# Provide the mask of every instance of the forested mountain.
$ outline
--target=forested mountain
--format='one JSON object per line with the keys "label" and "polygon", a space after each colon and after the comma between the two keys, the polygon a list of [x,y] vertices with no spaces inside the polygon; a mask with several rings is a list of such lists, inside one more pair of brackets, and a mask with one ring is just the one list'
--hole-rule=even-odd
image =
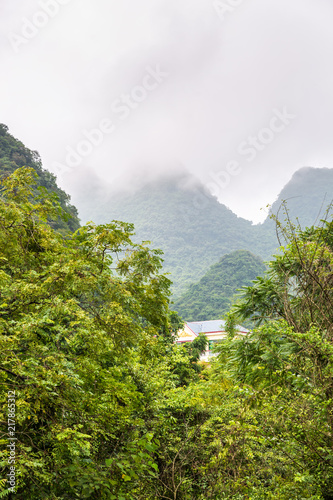
{"label": "forested mountain", "polygon": [[[269,259],[279,245],[276,235],[275,224],[269,217],[263,224],[254,225],[250,222],[237,216],[208,192],[200,182],[187,171],[182,171],[177,174],[161,177],[153,181],[145,181],[143,175],[136,189],[124,188],[106,191],[95,186],[77,202],[82,220],[93,220],[99,223],[105,223],[113,219],[134,222],[137,241],[148,240],[152,242],[152,246],[163,249],[165,270],[169,272],[173,285],[173,295],[177,298],[187,291],[188,286],[199,281],[211,266],[217,262],[225,254],[238,250],[247,250],[265,260]],[[327,205],[333,198],[333,169],[302,168],[294,174],[291,180],[283,189],[272,207],[272,213],[277,213],[283,202],[286,201],[291,217],[298,216],[302,226],[313,224],[317,218],[321,207],[323,214]],[[284,216],[282,211],[278,215]]]}
{"label": "forested mountain", "polygon": [[256,277],[264,274],[265,270],[265,266],[261,258],[250,253],[244,250],[238,250],[222,257],[219,262],[213,265],[197,284],[192,284],[186,292],[178,299],[176,299],[173,307],[182,317],[186,322],[191,321],[204,321],[222,317],[230,308],[237,290],[243,286],[249,286]]}
{"label": "forested mountain", "polygon": [[[114,219],[134,223],[136,232],[137,241],[146,240],[151,241],[153,247],[162,249],[164,253],[164,267],[173,283],[173,294],[178,297],[191,284],[198,281],[212,265],[216,263],[223,255],[236,250],[248,250],[267,259],[276,248],[275,238],[262,233],[261,228],[254,226],[251,222],[237,216],[208,192],[202,184],[187,172],[182,172],[177,175],[167,177],[146,184],[135,192],[124,190],[112,193],[105,197],[102,203],[91,194],[78,204],[82,220],[93,220],[98,223],[104,223]],[[94,199],[95,206],[88,206],[87,198]]]}
{"label": "forested mountain", "polygon": [[[282,205],[285,201],[291,220],[295,222],[297,217],[297,219],[303,228],[311,226],[317,223],[325,216],[325,212],[328,206],[333,200],[333,169],[327,168],[320,168],[304,167],[295,172],[291,179],[285,186],[280,193],[277,199],[273,204],[271,208],[271,213],[276,214],[283,219],[285,214]],[[274,224],[268,217],[263,226],[265,228]]]}
{"label": "forested mountain", "polygon": [[[186,321],[205,320],[221,317],[228,309],[232,301],[233,296],[237,288],[249,285],[251,280],[263,273],[264,267],[260,257],[256,257],[245,251],[237,251],[230,254],[223,256],[219,262],[211,267],[207,273],[196,283],[191,285],[186,292],[175,300],[174,307]],[[293,222],[297,222],[304,228],[315,224],[324,217],[328,206],[333,201],[333,169],[304,167],[296,172],[285,186],[272,206],[270,212],[282,220],[286,217],[285,207],[288,209],[288,215]],[[268,217],[264,223],[252,228],[261,231],[263,240],[267,242],[276,242],[275,221]]]}
{"label": "forested mountain", "polygon": [[79,228],[79,222],[77,209],[70,203],[70,196],[57,186],[56,179],[54,175],[43,168],[39,154],[35,151],[30,150],[21,142],[12,136],[8,131],[8,127],[4,124],[0,124],[0,177],[4,178],[13,173],[16,169],[24,166],[33,168],[37,174],[37,186],[46,188],[49,193],[54,193],[57,197],[60,204],[65,213],[69,215],[68,221],[59,218],[55,221],[50,221],[51,226],[61,232],[74,231]]}
{"label": "forested mountain", "polygon": [[[135,241],[149,240],[153,247],[162,249],[164,253],[164,270],[168,272],[173,283],[172,291],[176,299],[186,292],[189,286],[199,281],[213,264],[219,261],[223,255],[239,250],[247,250],[267,261],[279,245],[276,235],[274,222],[268,218],[263,224],[255,225],[248,221],[237,216],[208,192],[202,184],[186,170],[148,181],[143,175],[136,189],[128,186],[109,190],[103,187],[100,191],[96,185],[91,186],[89,194],[83,192],[77,203],[83,221],[92,220],[97,223],[105,223],[116,220],[134,223],[136,234]],[[327,206],[333,198],[333,169],[304,167],[295,173],[272,206],[271,212],[279,215],[284,218],[283,212],[279,209],[286,200],[291,219],[297,217],[303,227],[313,224],[324,213]],[[62,207],[71,217],[68,221],[59,220],[50,222],[56,229],[64,232],[76,230],[79,226],[77,210],[70,202],[70,197],[57,186],[55,176],[43,168],[38,152],[31,151],[9,133],[6,125],[0,125],[0,177],[6,176],[19,167],[25,166],[34,168],[38,175],[37,184],[56,194]]]}

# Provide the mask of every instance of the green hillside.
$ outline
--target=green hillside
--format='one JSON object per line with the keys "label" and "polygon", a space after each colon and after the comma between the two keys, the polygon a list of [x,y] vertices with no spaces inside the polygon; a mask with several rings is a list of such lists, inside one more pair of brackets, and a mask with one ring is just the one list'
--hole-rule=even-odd
{"label": "green hillside", "polygon": [[[98,223],[105,223],[113,219],[131,222],[135,225],[137,241],[145,240],[152,241],[152,246],[163,249],[165,259],[164,266],[174,284],[173,289],[174,297],[178,298],[185,293],[190,285],[199,281],[213,264],[219,261],[222,256],[237,250],[246,250],[268,261],[279,245],[276,235],[275,224],[269,217],[263,224],[253,225],[251,222],[237,216],[208,192],[202,184],[188,172],[182,171],[177,174],[161,177],[153,182],[147,180],[144,174],[131,181],[131,186],[112,189],[91,183],[76,201],[81,217],[84,221],[93,220]],[[272,212],[277,213],[282,203],[286,201],[292,218],[298,217],[303,226],[312,225],[316,220],[322,206],[323,210],[333,198],[333,169],[302,168],[297,172],[283,189],[272,207]],[[280,215],[285,218],[280,210]]]}
{"label": "green hillside", "polygon": [[12,173],[18,168],[23,167],[31,167],[37,172],[37,186],[41,186],[45,188],[51,193],[55,193],[58,197],[58,201],[63,209],[70,217],[67,222],[59,218],[56,222],[50,222],[51,226],[55,229],[61,232],[74,231],[80,227],[77,210],[74,206],[70,204],[70,196],[57,186],[56,181],[56,177],[51,173],[43,169],[41,160],[38,153],[30,150],[24,146],[22,142],[13,137],[8,131],[8,127],[4,124],[0,124],[0,179],[6,177]]}
{"label": "green hillside", "polygon": [[189,173],[182,173],[176,176],[149,183],[135,192],[126,191],[110,194],[100,205],[92,192],[87,198],[96,202],[95,207],[87,207],[87,200],[78,205],[80,209],[80,215],[83,220],[93,220],[97,223],[104,223],[114,219],[134,223],[137,240],[150,240],[153,247],[162,249],[164,253],[164,266],[174,284],[173,289],[174,296],[179,296],[184,293],[189,285],[197,281],[206,273],[210,266],[214,264],[224,255],[236,250],[248,250],[264,258],[268,257],[275,248],[275,241],[262,235],[260,230],[249,221],[239,217],[214,197],[195,179]]}
{"label": "green hillside", "polygon": [[233,302],[234,295],[239,288],[243,286],[250,286],[253,279],[265,272],[265,266],[261,258],[245,250],[239,250],[223,256],[218,263],[214,264],[200,280],[199,282],[190,286],[186,293],[176,300],[173,307],[182,317],[186,321],[203,321],[221,318],[229,309]]}
{"label": "green hillside", "polygon": [[[283,220],[284,216],[282,205],[286,201],[290,218],[295,222],[296,217],[302,227],[308,227],[318,223],[321,218],[325,216],[325,212],[328,206],[333,200],[333,169],[325,168],[320,168],[304,167],[295,172],[291,179],[285,186],[280,193],[277,200],[273,204],[271,208],[271,213],[278,214]],[[264,222],[264,227],[272,225],[272,221],[268,219]]]}

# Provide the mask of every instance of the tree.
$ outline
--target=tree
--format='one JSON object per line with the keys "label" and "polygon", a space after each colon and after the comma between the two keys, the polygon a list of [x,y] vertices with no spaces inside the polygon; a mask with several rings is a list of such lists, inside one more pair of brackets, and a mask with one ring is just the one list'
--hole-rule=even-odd
{"label": "tree", "polygon": [[[235,307],[235,311],[244,319],[249,318],[258,324],[271,319],[285,319],[287,323],[298,331],[303,332],[307,331],[314,325],[325,332],[328,338],[332,337],[333,325],[333,221],[323,220],[321,226],[308,228],[304,230],[288,221],[284,226],[277,219],[277,227],[281,241],[284,240],[285,246],[281,248],[281,252],[269,264],[269,269],[265,276],[257,278],[250,287],[243,287],[243,296],[241,304]],[[330,210],[329,206],[327,218]]]}
{"label": "tree", "polygon": [[42,190],[38,199],[33,198],[32,169],[20,168],[4,180],[1,191],[0,208],[0,349],[1,353],[0,376],[1,389],[2,467],[8,473],[7,423],[7,394],[15,394],[16,442],[15,461],[18,497],[58,499],[89,498],[131,498],[157,471],[153,456],[156,445],[142,416],[148,408],[154,406],[154,399],[159,392],[162,379],[165,390],[173,385],[168,380],[169,369],[163,357],[165,342],[158,332],[169,330],[169,280],[160,274],[161,262],[160,251],[150,250],[146,245],[132,244],[133,225],[115,222],[101,226],[90,224],[64,238],[50,227],[49,220],[64,215],[61,207]]}
{"label": "tree", "polygon": [[262,440],[272,436],[277,451],[281,451],[294,470],[294,480],[315,486],[320,494],[319,498],[329,499],[333,497],[333,354],[332,337],[333,311],[332,307],[333,293],[332,281],[333,259],[333,222],[325,219],[320,226],[301,230],[288,220],[286,226],[277,222],[277,229],[287,243],[270,263],[266,276],[255,280],[253,286],[244,289],[243,300],[235,306],[234,313],[262,325],[245,338],[231,338],[222,346],[217,367],[228,377],[247,391],[249,408],[255,405],[258,409],[257,418],[259,422],[258,435]]}

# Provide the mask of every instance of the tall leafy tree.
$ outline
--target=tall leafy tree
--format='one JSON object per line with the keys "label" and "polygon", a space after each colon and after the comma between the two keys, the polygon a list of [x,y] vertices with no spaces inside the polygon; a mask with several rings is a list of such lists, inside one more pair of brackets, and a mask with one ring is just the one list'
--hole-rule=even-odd
{"label": "tall leafy tree", "polygon": [[333,279],[332,275],[333,255],[333,222],[327,218],[317,227],[313,227],[302,230],[299,226],[295,226],[289,219],[285,225],[277,221],[277,228],[280,235],[280,241],[285,244],[281,248],[281,252],[269,264],[269,269],[265,276],[257,278],[250,287],[243,287],[244,294],[242,303],[234,309],[244,318],[250,318],[258,324],[271,319],[285,319],[289,325],[300,331],[306,331],[313,325],[326,332],[328,336],[332,336],[333,304]]}
{"label": "tall leafy tree", "polygon": [[277,222],[277,228],[285,243],[280,252],[271,262],[266,276],[255,280],[253,286],[244,288],[243,300],[234,309],[234,314],[242,319],[249,318],[261,326],[250,335],[241,339],[230,338],[222,347],[218,365],[226,376],[248,388],[249,394],[248,404],[253,405],[254,401],[259,408],[260,429],[257,433],[265,440],[269,434],[274,437],[275,445],[295,468],[295,481],[316,485],[321,494],[318,498],[331,499],[333,494],[333,404],[333,359],[332,332],[333,316],[332,309],[333,291],[332,280],[333,258],[333,224],[331,218],[326,218],[320,226],[302,230],[289,221],[284,225]]}
{"label": "tall leafy tree", "polygon": [[[142,483],[156,473],[156,466],[152,456],[155,446],[152,441],[153,435],[144,423],[143,416],[147,407],[152,407],[162,379],[166,390],[169,369],[164,361],[165,337],[159,334],[171,328],[168,318],[169,279],[160,274],[161,264],[160,252],[131,242],[133,227],[129,224],[115,222],[101,226],[87,225],[65,239],[50,227],[48,220],[63,216],[62,208],[43,191],[33,199],[32,169],[21,168],[5,179],[2,185],[0,203],[0,340],[1,362],[0,367],[2,446],[6,441],[6,403],[9,390],[16,394],[16,451],[17,495],[28,499],[45,498],[133,498],[133,482]],[[3,469],[7,470],[8,450],[4,445],[1,452]],[[148,388],[147,372],[151,372]]]}

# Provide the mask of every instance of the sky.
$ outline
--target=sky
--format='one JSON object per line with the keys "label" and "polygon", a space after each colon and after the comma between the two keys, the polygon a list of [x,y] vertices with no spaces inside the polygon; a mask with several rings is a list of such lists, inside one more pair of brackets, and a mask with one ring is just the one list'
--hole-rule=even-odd
{"label": "sky", "polygon": [[238,215],[256,223],[264,220],[267,211],[262,209],[272,203],[295,171],[304,166],[333,168],[332,122],[333,118],[333,4],[330,0],[2,0],[0,8],[0,49],[1,67],[0,92],[0,121],[8,126],[10,133],[41,155],[43,166],[57,175],[59,185],[72,195],[74,204],[84,186],[99,185],[105,189],[151,173],[157,176],[183,167],[200,179],[215,196]]}

